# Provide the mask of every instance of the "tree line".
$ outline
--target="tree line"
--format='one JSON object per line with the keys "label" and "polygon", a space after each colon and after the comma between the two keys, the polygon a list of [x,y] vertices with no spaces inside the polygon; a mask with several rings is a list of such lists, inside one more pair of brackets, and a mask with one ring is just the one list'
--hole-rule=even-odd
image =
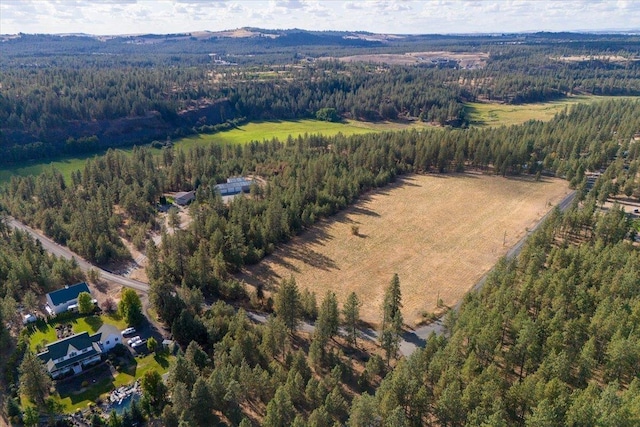
{"label": "tree line", "polygon": [[[153,206],[165,191],[195,188],[197,197],[189,209],[193,222],[171,235],[161,230],[161,245],[148,244],[150,300],[185,352],[170,370],[168,390],[146,399],[146,416],[160,417],[165,425],[208,425],[214,416],[223,424],[330,425],[336,422],[357,426],[380,422],[384,425],[512,425],[582,425],[590,419],[633,425],[637,418],[637,332],[637,248],[629,244],[630,223],[616,206],[603,215],[596,209],[606,197],[628,189],[637,198],[638,148],[632,139],[640,125],[637,102],[627,100],[574,106],[547,123],[531,122],[509,128],[390,133],[343,137],[302,136],[284,141],[199,147],[186,151],[167,147],[157,158],[146,148],[135,149],[131,157],[115,150],[90,161],[67,182],[54,169],[38,177],[14,178],[1,194],[2,208],[42,229],[59,232],[66,244],[88,257],[103,253],[113,256],[119,234],[138,227],[145,243],[147,231],[157,226]],[[396,354],[402,320],[398,277],[392,278],[385,297],[380,344],[385,356],[365,356],[365,371],[357,370],[350,356],[356,337],[340,342],[336,331],[339,322],[352,331],[357,319],[358,295],[341,311],[330,292],[317,307],[315,295],[298,291],[294,278],[284,280],[271,302],[275,315],[263,326],[251,324],[246,315],[221,301],[203,310],[204,296],[219,296],[229,300],[248,298],[246,290],[230,275],[244,264],[254,262],[314,222],[354,202],[364,192],[384,185],[405,172],[452,172],[472,167],[499,174],[554,173],[568,178],[580,192],[580,204],[564,215],[554,214],[530,242],[517,261],[499,263],[482,292],[467,295],[460,312],[446,319],[450,337],[430,337],[424,350],[388,369]],[[252,187],[250,194],[225,205],[213,186],[228,176],[259,174],[268,184]],[[22,275],[34,242],[7,251],[7,266]],[[316,330],[307,347],[300,342],[294,328],[303,316],[315,320]],[[14,285],[13,298],[29,299],[21,291],[34,283],[29,278]],[[249,295],[256,305],[271,308],[258,288]],[[606,170],[589,191],[587,171]],[[66,262],[45,257],[30,265]],[[6,231],[8,241],[20,239],[21,233]]]}
{"label": "tree line", "polygon": [[[510,103],[527,103],[557,99],[573,94],[616,95],[637,95],[640,91],[639,82],[640,62],[634,60],[634,40],[620,41],[619,62],[602,59],[612,52],[595,43],[588,47],[547,42],[518,44],[516,48],[480,37],[477,47],[470,40],[455,39],[447,41],[430,40],[431,47],[486,52],[490,55],[485,68],[470,70],[422,64],[410,67],[367,64],[346,64],[335,61],[306,61],[306,56],[298,52],[287,65],[264,63],[223,68],[213,66],[207,56],[195,57],[192,53],[146,56],[129,50],[116,54],[74,56],[57,52],[35,57],[30,65],[11,47],[21,39],[4,42],[8,55],[0,62],[3,93],[0,97],[0,161],[5,163],[82,152],[97,152],[113,146],[141,144],[192,133],[217,131],[230,120],[250,120],[312,118],[322,108],[335,108],[342,117],[371,121],[410,118],[456,127],[465,127],[469,121],[463,103],[479,99]],[[584,61],[564,61],[566,56],[585,56]],[[86,49],[100,50],[101,45],[93,42]],[[397,50],[397,46],[385,48],[389,52]],[[73,46],[74,37],[65,41]],[[406,41],[402,48],[412,45]]]}
{"label": "tree line", "polygon": [[[631,138],[640,125],[636,101],[619,101],[576,106],[547,123],[531,122],[510,128],[454,130],[447,132],[431,130],[335,137],[309,136],[241,145],[213,145],[188,150],[165,148],[160,156],[155,156],[146,148],[136,148],[131,157],[117,151],[89,160],[82,171],[74,172],[68,184],[55,169],[36,177],[13,177],[0,195],[1,204],[12,215],[42,230],[59,243],[65,244],[87,259],[101,264],[129,257],[120,237],[126,237],[142,250],[149,232],[161,230],[156,218],[155,205],[166,191],[196,190],[197,200],[191,207],[192,224],[171,235],[164,233],[158,258],[165,267],[157,274],[174,285],[185,281],[215,291],[228,272],[258,261],[279,243],[286,241],[323,217],[331,215],[352,203],[363,193],[391,182],[396,176],[410,172],[452,172],[474,167],[504,175],[522,174],[552,174],[566,177],[575,188],[586,183],[586,172],[604,168],[616,157],[621,172],[638,169],[638,148]],[[215,189],[216,184],[236,175],[256,175],[264,178],[268,184],[254,186],[250,195],[225,205]],[[630,196],[638,193],[638,181],[630,172],[625,179],[616,181]]]}

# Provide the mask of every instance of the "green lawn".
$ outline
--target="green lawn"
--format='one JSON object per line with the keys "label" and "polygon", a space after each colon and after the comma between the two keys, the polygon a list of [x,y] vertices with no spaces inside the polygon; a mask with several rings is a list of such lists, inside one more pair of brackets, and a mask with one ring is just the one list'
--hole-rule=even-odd
{"label": "green lawn", "polygon": [[76,391],[67,390],[61,391],[54,396],[59,403],[63,406],[64,413],[71,413],[77,410],[86,408],[91,403],[95,403],[99,398],[106,399],[108,393],[118,387],[130,384],[142,377],[148,370],[155,370],[162,375],[168,371],[170,365],[175,358],[173,355],[161,355],[149,354],[142,357],[135,358],[131,364],[122,367],[115,377],[111,376],[104,377],[95,383],[91,384]]}
{"label": "green lawn", "polygon": [[566,107],[578,103],[590,103],[613,99],[628,98],[632,97],[594,96],[573,96],[562,100],[539,103],[515,105],[492,103],[482,103],[478,102],[465,104],[470,117],[472,126],[487,127],[521,124],[532,119],[546,121],[550,120],[559,112]]}
{"label": "green lawn", "polygon": [[31,326],[30,349],[35,352],[38,346],[44,347],[47,344],[57,340],[55,326],[62,323],[70,323],[74,333],[80,333],[86,331],[93,335],[104,323],[116,326],[120,330],[126,328],[126,322],[120,318],[117,314],[85,316],[77,314],[66,314],[55,318],[48,324],[41,320]]}

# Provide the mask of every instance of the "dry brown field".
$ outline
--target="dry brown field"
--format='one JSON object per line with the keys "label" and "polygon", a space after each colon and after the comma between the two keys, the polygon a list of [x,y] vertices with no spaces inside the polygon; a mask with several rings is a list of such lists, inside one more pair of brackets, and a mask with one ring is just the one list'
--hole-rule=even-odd
{"label": "dry brown field", "polygon": [[[341,304],[350,292],[355,291],[363,302],[360,315],[364,321],[377,325],[384,291],[395,272],[400,277],[405,324],[413,326],[421,321],[423,313],[436,311],[438,296],[446,306],[452,306],[548,211],[569,192],[566,181],[545,178],[539,182],[525,178],[506,178],[472,173],[451,175],[412,175],[365,197],[355,205],[312,228],[278,249],[259,264],[246,268],[238,278],[252,285],[263,284],[268,289],[275,289],[282,279],[293,275],[300,287],[315,291],[319,303],[327,290],[335,291]],[[352,235],[352,225],[359,227],[359,235]]]}
{"label": "dry brown field", "polygon": [[349,56],[332,58],[319,58],[322,59],[335,59],[344,62],[364,62],[381,63],[393,65],[411,65],[425,63],[429,63],[440,60],[449,60],[456,61],[463,68],[481,68],[485,66],[489,57],[489,53],[479,52],[460,52],[438,51],[430,51],[428,52],[409,52],[402,54],[366,54]]}
{"label": "dry brown field", "polygon": [[591,60],[605,61],[615,63],[621,63],[640,60],[640,57],[630,57],[618,55],[575,55],[573,56],[552,56],[551,59],[564,62],[583,62]]}

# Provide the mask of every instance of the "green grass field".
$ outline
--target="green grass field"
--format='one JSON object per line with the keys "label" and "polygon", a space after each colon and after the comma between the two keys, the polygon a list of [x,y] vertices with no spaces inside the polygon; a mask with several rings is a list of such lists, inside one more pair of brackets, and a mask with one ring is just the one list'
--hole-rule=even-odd
{"label": "green grass field", "polygon": [[22,162],[11,166],[7,166],[0,168],[0,183],[8,182],[13,175],[24,176],[33,175],[37,175],[41,173],[48,167],[53,167],[62,172],[66,179],[69,179],[72,171],[82,169],[86,160],[95,156],[95,154],[81,156],[64,158],[64,159]]}
{"label": "green grass field", "polygon": [[478,102],[465,104],[470,117],[472,126],[485,127],[505,126],[520,124],[532,119],[536,120],[549,121],[559,112],[568,106],[579,103],[590,103],[613,99],[628,98],[631,97],[593,96],[573,96],[562,100],[539,103],[515,105],[492,103],[482,103]]}
{"label": "green grass field", "polygon": [[349,135],[406,129],[414,127],[423,127],[427,124],[419,123],[412,123],[408,124],[385,122],[377,123],[354,121],[350,120],[340,123],[336,123],[314,120],[294,120],[290,121],[269,121],[248,123],[228,131],[211,134],[201,134],[184,138],[176,141],[176,145],[186,149],[198,145],[207,144],[213,142],[221,143],[240,144],[252,141],[270,140],[276,138],[285,141],[290,134],[294,138],[299,135],[310,134],[321,134],[327,136],[333,136],[338,134]]}
{"label": "green grass field", "polygon": [[[260,141],[276,138],[284,140],[290,135],[294,137],[305,134],[320,134],[331,136],[341,133],[347,135],[405,129],[413,127],[425,127],[425,123],[413,123],[409,124],[382,122],[376,123],[353,121],[346,121],[342,123],[335,123],[313,120],[297,120],[293,121],[270,121],[249,123],[232,130],[211,134],[202,134],[188,137],[174,141],[174,146],[186,149],[199,145],[204,145],[214,142],[239,144],[255,140]],[[86,161],[98,154],[89,155],[42,161],[31,161],[0,169],[0,184],[9,181],[12,175],[24,176],[41,174],[47,167],[53,167],[59,170],[68,181],[72,172],[83,168]],[[126,153],[130,153],[132,149],[121,149]]]}
{"label": "green grass field", "polygon": [[[334,123],[308,119],[304,120],[252,122],[227,131],[211,134],[201,134],[187,137],[174,141],[175,146],[185,149],[200,145],[205,145],[212,142],[238,144],[254,141],[261,141],[276,138],[284,140],[290,135],[294,137],[305,134],[320,134],[331,136],[341,133],[347,135],[428,127],[426,123],[419,122],[403,123],[384,122],[376,123],[347,120],[341,123]],[[487,127],[505,125],[521,124],[531,119],[542,120],[550,120],[566,106],[577,103],[588,103],[615,98],[613,97],[585,96],[574,96],[564,100],[541,103],[518,105],[511,105],[491,103],[467,103],[466,108],[470,115],[472,126]],[[0,184],[8,182],[12,175],[25,176],[39,174],[48,167],[53,167],[61,171],[65,179],[69,180],[72,171],[82,169],[86,160],[95,156],[95,154],[43,161],[31,161],[0,169]],[[126,153],[130,153],[132,149],[122,149]]]}

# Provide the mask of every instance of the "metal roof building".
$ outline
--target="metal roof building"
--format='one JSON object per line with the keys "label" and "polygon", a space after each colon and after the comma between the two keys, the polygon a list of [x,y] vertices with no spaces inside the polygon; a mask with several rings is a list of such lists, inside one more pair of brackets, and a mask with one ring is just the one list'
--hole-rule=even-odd
{"label": "metal roof building", "polygon": [[242,192],[246,193],[250,191],[250,186],[253,181],[248,179],[244,177],[232,177],[228,178],[226,183],[218,184],[214,187],[220,192],[222,196],[234,195]]}

